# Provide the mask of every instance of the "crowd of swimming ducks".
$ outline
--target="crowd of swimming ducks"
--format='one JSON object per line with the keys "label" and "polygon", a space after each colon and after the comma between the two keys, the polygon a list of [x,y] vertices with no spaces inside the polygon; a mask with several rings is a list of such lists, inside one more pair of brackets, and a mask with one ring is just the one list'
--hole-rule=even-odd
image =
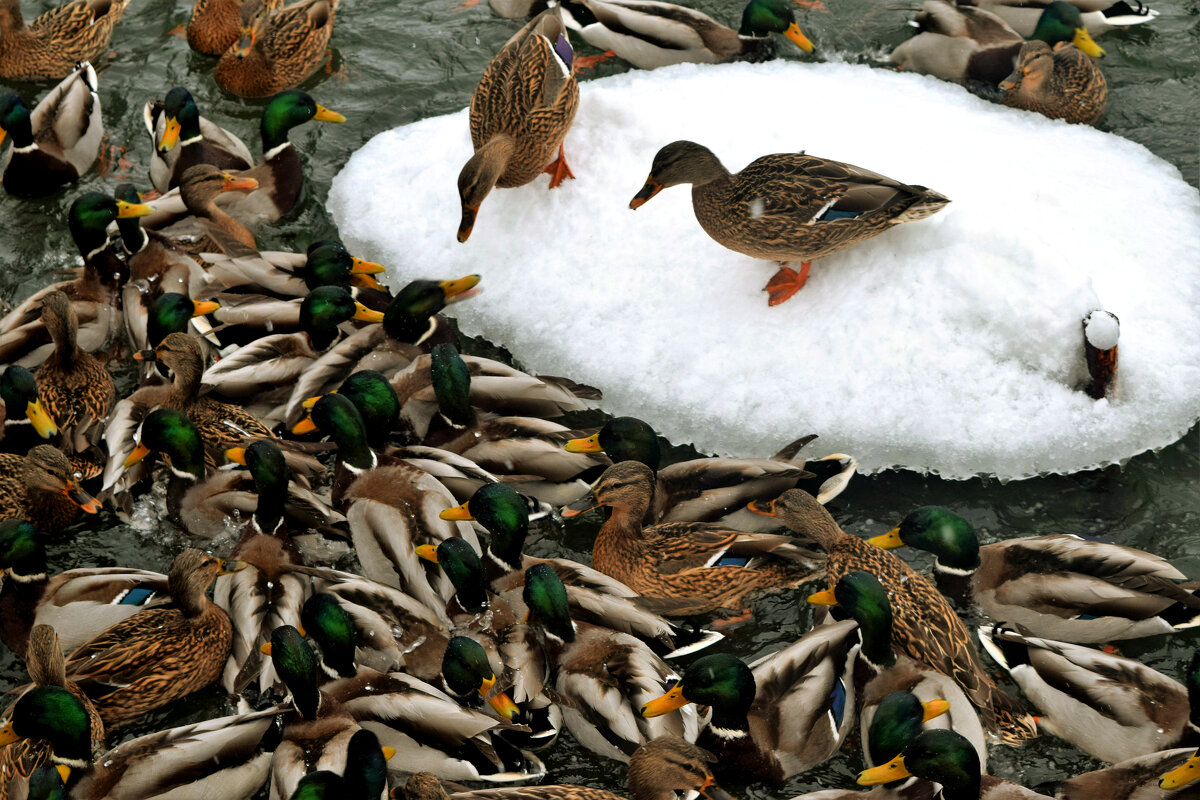
{"label": "crowd of swimming ducks", "polygon": [[[844,453],[807,459],[808,435],[767,458],[702,458],[666,464],[653,428],[627,416],[584,432],[555,421],[599,398],[597,389],[462,353],[443,309],[474,294],[480,276],[413,281],[392,294],[372,277],[384,268],[351,255],[339,240],[315,241],[305,253],[259,252],[253,229],[293,211],[304,174],[288,131],[311,121],[344,121],[294,85],[322,64],[337,0],[308,0],[292,6],[199,0],[186,34],[192,47],[221,57],[216,80],[244,96],[273,95],[261,111],[262,159],[201,114],[185,87],[145,106],[157,199],[147,204],[132,184],[75,197],[67,221],[83,263],[73,279],[40,290],[0,320],[0,639],[26,663],[31,683],[9,689],[0,740],[0,798],[347,798],[600,800],[614,795],[587,787],[541,783],[472,791],[440,780],[506,784],[546,780],[537,751],[552,747],[561,729],[600,757],[628,763],[630,792],[639,800],[680,792],[730,800],[717,783],[777,783],[821,764],[846,745],[862,752],[861,784],[805,795],[809,800],[1044,797],[986,773],[989,746],[1053,735],[1114,766],[1063,781],[1054,788],[1066,800],[1192,797],[1200,771],[1200,650],[1181,681],[1094,645],[1179,631],[1200,624],[1200,599],[1174,566],[1149,552],[1063,534],[981,543],[970,522],[941,507],[917,508],[889,534],[867,540],[845,533],[824,506],[849,484],[857,461]],[[811,50],[786,3],[752,0],[737,33],[688,8],[632,0],[564,0],[526,23],[489,64],[470,104],[474,154],[460,176],[463,242],[489,189],[570,176],[561,144],[579,101],[568,31],[639,65],[770,57],[774,31]],[[660,151],[634,208],[668,185],[693,182],[696,214],[707,233],[733,249],[780,261],[808,260],[941,208],[946,198],[849,165],[801,155],[769,155],[733,176],[702,146],[680,141]],[[65,78],[31,113],[15,94],[0,97],[0,129],[14,141],[3,186],[17,196],[53,193],[91,168],[102,128],[93,67],[126,3],[80,0],[24,26],[12,0],[0,20],[0,77]],[[929,0],[920,19],[1007,32],[1002,57],[994,40],[957,32],[960,66],[948,68],[929,29],[896,52],[903,65],[964,79],[984,60],[1018,88],[1046,68],[1103,88],[1085,31],[1147,19],[1151,12],[1047,5],[1022,45],[1027,5],[952,6]],[[149,502],[204,547],[180,551],[166,576],[134,566],[50,570],[46,548],[101,511],[124,515]],[[808,585],[824,619],[790,645],[749,665],[727,651],[722,631],[744,619],[753,597]],[[524,554],[531,521],[544,528],[605,506],[590,565]],[[227,694],[229,715],[162,729],[162,708],[214,684]],[[748,197],[811,208],[803,225],[743,209]],[[934,575],[921,575],[890,551],[906,545],[935,554]],[[121,398],[109,370],[131,352],[139,388]],[[994,683],[975,640],[1023,693],[1023,702]],[[972,636],[951,602],[973,605],[992,620]],[[773,302],[802,285],[805,270],[773,280]],[[494,1],[502,14],[538,13],[538,8]],[[129,740],[126,727],[160,728]]]}

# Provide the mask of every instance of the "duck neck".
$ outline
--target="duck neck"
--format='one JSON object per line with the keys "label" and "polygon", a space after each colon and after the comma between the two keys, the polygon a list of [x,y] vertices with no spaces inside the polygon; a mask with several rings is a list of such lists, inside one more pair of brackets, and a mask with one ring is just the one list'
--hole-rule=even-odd
{"label": "duck neck", "polygon": [[967,775],[959,786],[948,786],[943,784],[941,790],[937,796],[940,800],[980,800],[981,792],[982,778],[981,774]]}
{"label": "duck neck", "polygon": [[48,330],[55,347],[52,360],[62,367],[69,368],[75,361],[80,351],[77,345],[78,323],[73,313],[69,313],[65,319],[55,321],[55,323],[48,326]]}
{"label": "duck neck", "polygon": [[174,378],[169,391],[166,406],[180,410],[185,410],[198,396],[202,375],[197,366],[189,363],[185,364],[176,362],[168,365],[174,374]]}
{"label": "duck neck", "polygon": [[286,481],[280,486],[260,486],[258,490],[258,501],[253,520],[255,525],[260,532],[267,535],[273,535],[278,532],[283,522],[288,487]]}
{"label": "duck neck", "polygon": [[239,242],[253,249],[257,249],[257,244],[254,236],[245,225],[221,209],[211,200],[205,207],[202,215],[220,228]]}
{"label": "duck neck", "polygon": [[20,32],[24,31],[26,27],[19,6],[19,0],[4,0],[0,5],[0,41],[7,39]]}
{"label": "duck neck", "polygon": [[749,721],[745,711],[737,708],[720,708],[713,705],[711,719],[707,731],[720,741],[730,742],[750,739]]}

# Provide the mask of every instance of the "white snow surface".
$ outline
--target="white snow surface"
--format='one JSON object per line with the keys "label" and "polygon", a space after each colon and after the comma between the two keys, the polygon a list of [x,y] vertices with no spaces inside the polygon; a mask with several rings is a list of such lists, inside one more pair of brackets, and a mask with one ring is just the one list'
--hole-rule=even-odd
{"label": "white snow surface", "polygon": [[1085,335],[1089,343],[1098,350],[1108,350],[1117,345],[1119,340],[1119,321],[1111,312],[1097,310],[1089,314],[1085,320]]}
{"label": "white snow surface", "polygon": [[[956,86],[929,78],[842,64],[778,63],[753,65],[685,65],[585,82],[565,152],[577,178],[548,193],[544,177],[525,187],[491,192],[468,243],[457,244],[457,174],[471,154],[466,110],[380,133],[355,154],[333,184],[328,202],[345,242],[357,255],[389,264],[389,284],[481,272],[483,295],[453,308],[464,330],[504,345],[534,372],[565,375],[603,389],[605,410],[643,418],[670,439],[720,454],[767,455],[798,435],[818,433],[813,452],[851,452],[865,471],[899,466],[959,479],[984,473],[1007,479],[1101,467],[1178,440],[1200,413],[1200,198],[1172,166],[1137,144],[1106,133],[987,103]],[[766,153],[804,150],[936,189],[953,200],[942,212],[815,262],[808,285],[782,306],[768,309],[762,288],[777,266],[731,252],[707,237],[693,217],[688,186],[666,189],[636,212],[628,208],[661,145],[687,138],[710,147],[732,172]],[[1098,402],[1086,396],[1082,320],[1097,307],[1116,313],[1122,322],[1120,370],[1113,393]]]}

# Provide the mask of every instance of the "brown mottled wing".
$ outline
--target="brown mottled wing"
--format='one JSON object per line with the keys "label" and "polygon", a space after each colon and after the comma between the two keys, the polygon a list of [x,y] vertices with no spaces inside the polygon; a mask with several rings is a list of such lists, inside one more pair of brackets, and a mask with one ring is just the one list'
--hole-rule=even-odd
{"label": "brown mottled wing", "polygon": [[87,35],[92,26],[98,24],[107,24],[110,28],[121,18],[129,0],[76,0],[63,6],[48,11],[38,16],[28,27],[39,35],[68,40]]}
{"label": "brown mottled wing", "polygon": [[325,49],[331,35],[337,4],[336,0],[310,0],[286,7],[267,17],[261,39],[263,52],[278,66],[286,65],[295,67],[296,81],[302,80],[311,70],[313,62],[322,60],[325,56]]}
{"label": "brown mottled wing", "polygon": [[25,494],[22,473],[24,461],[24,457],[13,454],[0,453],[0,519],[8,519],[18,517],[25,501]]}

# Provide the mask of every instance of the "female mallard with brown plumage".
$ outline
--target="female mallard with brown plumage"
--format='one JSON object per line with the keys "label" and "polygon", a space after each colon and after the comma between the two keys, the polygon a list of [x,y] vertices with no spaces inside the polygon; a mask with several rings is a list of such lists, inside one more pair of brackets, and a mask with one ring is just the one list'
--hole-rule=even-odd
{"label": "female mallard with brown plumage", "polygon": [[114,27],[121,18],[129,0],[76,0],[41,14],[27,26],[22,17],[18,0],[1,0],[0,5],[0,77],[7,80],[58,79],[72,72],[80,61],[97,61],[106,53]]}
{"label": "female mallard with brown plumage", "polygon": [[572,69],[574,56],[559,7],[542,12],[511,38],[490,62],[473,94],[470,109],[470,130],[475,153],[459,173],[458,184],[462,214],[457,236],[459,242],[465,242],[471,234],[480,205],[493,187],[510,188],[528,184],[545,171],[551,175],[550,188],[556,188],[566,177],[574,177],[565,160],[562,143],[577,111],[579,93]]}
{"label": "female mallard with brown plumage", "polygon": [[1094,124],[1104,112],[1108,94],[1107,84],[1103,74],[1093,59],[1071,43],[1060,42],[1052,46],[1042,41],[1030,41],[1021,46],[1014,71],[1000,84],[1005,105],[1037,112],[1053,119],[1062,119],[1070,123]]}
{"label": "female mallard with brown plumage", "polygon": [[334,25],[338,0],[302,0],[294,4],[272,11],[270,6],[247,3],[242,6],[240,36],[231,48],[223,54],[214,71],[214,78],[222,88],[244,98],[265,97],[296,86],[315,72],[327,59],[329,42]]}
{"label": "female mallard with brown plumage", "polygon": [[888,589],[893,615],[893,646],[911,657],[955,679],[979,710],[985,728],[998,735],[1007,743],[1017,745],[1036,736],[1036,727],[1031,717],[1010,697],[997,687],[986,671],[967,630],[956,612],[931,583],[898,558],[858,537],[844,532],[825,508],[810,495],[800,490],[789,490],[765,508],[757,505],[752,508],[775,516],[793,532],[809,537],[828,552],[827,579],[830,588],[846,573],[859,570],[871,573]]}
{"label": "female mallard with brown plumage", "polygon": [[593,548],[594,567],[622,582],[643,596],[675,600],[685,607],[691,603],[698,610],[720,607],[741,609],[749,595],[762,591],[797,586],[819,575],[819,555],[797,547],[793,537],[743,532],[704,523],[666,523],[643,528],[641,523],[650,505],[655,475],[640,461],[626,461],[610,467],[596,482],[590,495],[572,506],[578,510],[604,504],[613,511],[597,535]]}
{"label": "female mallard with brown plumage", "polygon": [[236,176],[209,164],[199,164],[183,172],[180,183],[180,195],[191,216],[180,220],[157,232],[187,252],[196,253],[209,251],[224,252],[231,248],[244,248],[253,252],[257,246],[253,233],[241,222],[219,207],[215,201],[220,193],[234,191],[248,192],[258,189],[259,183],[253,178]]}
{"label": "female mallard with brown plumage", "polygon": [[60,532],[75,520],[81,509],[87,513],[98,513],[101,504],[81,489],[74,478],[74,470],[64,453],[49,445],[36,445],[24,457],[11,454],[0,454],[0,520],[25,519],[43,533],[55,534]]}
{"label": "female mallard with brown plumage", "polygon": [[220,56],[236,44],[239,38],[243,16],[243,7],[247,7],[251,18],[256,7],[260,6],[268,13],[280,7],[283,0],[208,0],[196,0],[186,27],[186,36],[189,46],[197,52],[211,56]]}
{"label": "female mallard with brown plumage", "polygon": [[95,70],[85,61],[38,103],[31,113],[18,95],[11,93],[0,96],[0,143],[8,133],[12,139],[12,153],[3,175],[4,188],[8,193],[25,197],[42,196],[76,180],[88,170],[97,159],[104,131]]}
{"label": "female mallard with brown plumage", "polygon": [[43,298],[41,318],[56,348],[37,371],[37,381],[43,407],[64,434],[82,433],[86,439],[89,430],[94,430],[106,419],[116,399],[114,381],[99,359],[81,349],[77,342],[79,322],[72,304],[66,294],[60,291],[54,291]]}
{"label": "female mallard with brown plumage", "polygon": [[193,548],[177,556],[168,575],[168,588],[172,603],[145,609],[103,631],[73,652],[66,665],[66,675],[99,700],[97,708],[109,729],[133,722],[149,712],[205,687],[219,679],[231,645],[231,626],[228,616],[207,597],[207,589],[217,575],[242,568],[240,562],[227,562]]}
{"label": "female mallard with brown plumage", "polygon": [[[649,178],[629,204],[635,210],[665,188],[683,183],[692,183],[693,211],[702,228],[717,242],[738,253],[782,263],[779,271],[768,283],[769,305],[778,305],[794,295],[807,281],[812,261],[882,233],[895,224],[921,220],[939,211],[950,201],[938,193],[919,185],[907,185],[859,167],[800,153],[784,153],[761,156],[737,174],[730,173],[707,147],[685,140],[666,145],[656,153]],[[802,262],[800,273],[782,264],[798,260]]]}

